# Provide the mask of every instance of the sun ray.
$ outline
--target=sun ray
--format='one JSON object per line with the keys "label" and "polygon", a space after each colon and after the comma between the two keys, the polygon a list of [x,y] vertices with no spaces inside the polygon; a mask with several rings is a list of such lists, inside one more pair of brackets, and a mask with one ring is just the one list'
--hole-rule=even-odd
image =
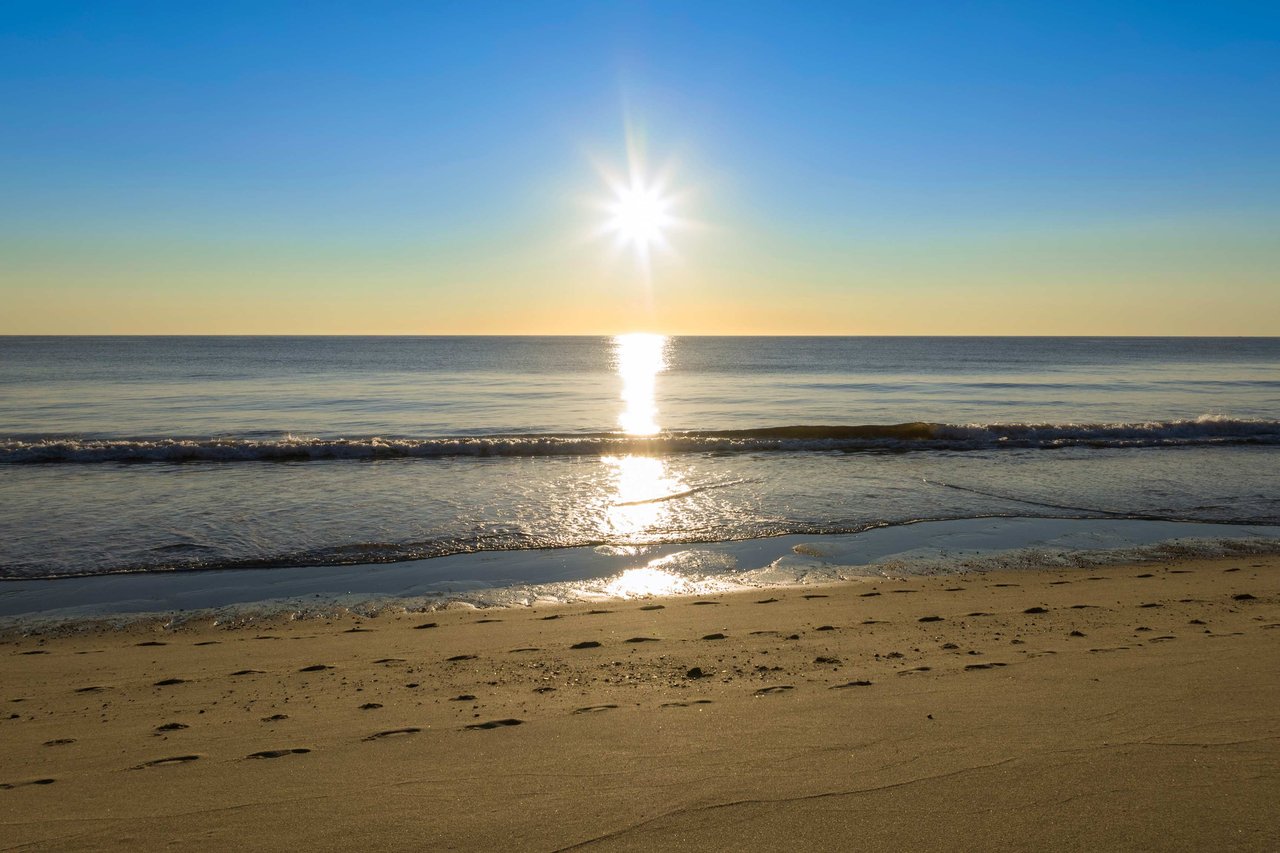
{"label": "sun ray", "polygon": [[671,189],[673,169],[670,163],[653,172],[647,167],[640,135],[629,125],[626,136],[626,167],[622,172],[596,164],[607,188],[607,196],[595,205],[605,214],[596,234],[611,239],[615,249],[633,257],[645,281],[651,283],[653,260],[658,253],[672,253],[669,235],[684,224],[677,212],[681,198]]}

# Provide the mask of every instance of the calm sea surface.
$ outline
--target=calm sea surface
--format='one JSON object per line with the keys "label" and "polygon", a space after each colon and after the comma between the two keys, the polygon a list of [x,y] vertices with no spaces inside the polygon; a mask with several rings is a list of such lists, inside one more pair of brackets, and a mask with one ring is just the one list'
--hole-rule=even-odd
{"label": "calm sea surface", "polygon": [[312,566],[384,562],[474,551],[589,545],[621,549],[656,543],[720,541],[792,533],[836,533],[917,520],[989,516],[1136,517],[1240,523],[1280,524],[1280,339],[810,338],[621,338],[0,338],[0,578],[207,568]]}

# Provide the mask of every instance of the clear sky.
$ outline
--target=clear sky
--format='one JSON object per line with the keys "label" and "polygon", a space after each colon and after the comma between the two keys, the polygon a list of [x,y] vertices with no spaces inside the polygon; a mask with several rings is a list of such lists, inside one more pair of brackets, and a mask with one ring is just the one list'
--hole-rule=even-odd
{"label": "clear sky", "polygon": [[[609,333],[632,330],[721,334],[1280,334],[1280,2],[1161,2],[397,3],[0,2],[0,333]],[[627,173],[629,150],[650,182],[665,174],[669,222],[647,265],[600,228],[610,217],[607,175]]]}

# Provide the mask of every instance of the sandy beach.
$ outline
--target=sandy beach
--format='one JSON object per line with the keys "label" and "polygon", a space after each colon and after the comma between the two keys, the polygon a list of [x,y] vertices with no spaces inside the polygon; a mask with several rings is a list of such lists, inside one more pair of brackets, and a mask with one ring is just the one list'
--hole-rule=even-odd
{"label": "sandy beach", "polygon": [[1058,571],[989,573],[533,609],[454,609],[429,613],[264,622],[230,628],[192,622],[172,631],[159,624],[7,638],[0,652],[4,708],[0,813],[6,849],[71,850],[112,848],[371,849],[1049,849],[1274,850],[1280,841],[1280,558],[1252,557]]}

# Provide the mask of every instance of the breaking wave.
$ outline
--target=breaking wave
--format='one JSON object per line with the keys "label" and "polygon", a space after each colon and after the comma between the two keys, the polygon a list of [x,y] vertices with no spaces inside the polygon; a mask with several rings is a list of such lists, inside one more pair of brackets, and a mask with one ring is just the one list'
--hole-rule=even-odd
{"label": "breaking wave", "polygon": [[671,431],[652,436],[632,436],[618,433],[526,434],[431,438],[320,438],[286,435],[276,440],[238,437],[109,439],[38,437],[0,439],[0,464],[147,462],[286,462],[314,460],[479,457],[587,456],[591,455],[827,451],[851,452],[868,451],[1047,449],[1078,447],[1119,448],[1218,445],[1280,445],[1280,421],[1208,415],[1193,419],[1124,423],[1025,423],[953,424],[921,422],[894,424],[812,426],[803,425],[731,430]]}

